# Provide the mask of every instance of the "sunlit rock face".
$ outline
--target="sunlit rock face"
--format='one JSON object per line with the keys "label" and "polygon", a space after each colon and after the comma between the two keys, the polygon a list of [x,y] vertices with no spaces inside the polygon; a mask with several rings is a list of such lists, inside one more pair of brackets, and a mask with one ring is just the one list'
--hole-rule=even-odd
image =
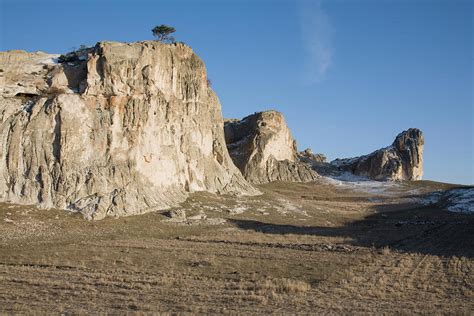
{"label": "sunlit rock face", "polygon": [[318,174],[307,164],[300,162],[297,158],[297,154],[296,143],[293,138],[282,114],[276,111],[266,111],[253,114],[240,120],[225,120],[225,134],[228,150],[235,164],[241,171],[244,176],[249,182],[256,183],[266,183],[274,181],[294,181],[301,182],[314,180],[318,178]]}
{"label": "sunlit rock face", "polygon": [[229,156],[224,139],[223,122],[219,100],[209,87],[204,63],[185,44],[164,44],[154,41],[133,43],[102,42],[87,50],[75,61],[57,64],[57,55],[13,51],[0,53],[0,144],[0,200],[51,208],[62,208],[80,212],[90,219],[137,214],[172,207],[185,200],[189,192],[202,191],[225,194],[258,194],[257,190],[247,183]]}
{"label": "sunlit rock face", "polygon": [[423,153],[424,137],[421,131],[415,128],[411,128],[398,135],[391,146],[380,149],[368,155],[353,158],[341,159],[337,159],[331,162],[331,164],[343,170],[348,171],[360,176],[365,176],[377,180],[421,180],[423,175]]}

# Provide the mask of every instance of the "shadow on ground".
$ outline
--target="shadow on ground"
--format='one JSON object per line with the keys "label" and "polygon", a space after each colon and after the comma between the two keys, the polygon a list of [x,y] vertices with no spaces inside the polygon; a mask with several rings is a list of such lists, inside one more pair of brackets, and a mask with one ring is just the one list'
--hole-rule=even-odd
{"label": "shadow on ground", "polygon": [[442,256],[461,256],[474,258],[474,215],[454,213],[434,208],[427,207],[425,208],[407,208],[402,210],[378,212],[365,218],[340,227],[304,226],[274,224],[251,220],[231,220],[238,228],[269,234],[287,234],[344,237],[351,238],[353,246],[374,247],[379,248],[388,247],[394,250],[400,251]]}

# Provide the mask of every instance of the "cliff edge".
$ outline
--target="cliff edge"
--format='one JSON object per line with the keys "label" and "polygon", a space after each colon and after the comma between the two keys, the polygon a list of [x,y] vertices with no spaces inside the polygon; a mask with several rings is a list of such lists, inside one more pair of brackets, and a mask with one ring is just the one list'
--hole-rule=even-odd
{"label": "cliff edge", "polygon": [[58,55],[12,51],[0,53],[0,200],[23,204],[36,204],[42,207],[67,209],[80,212],[90,219],[137,214],[175,206],[186,199],[188,192],[203,191],[226,194],[258,194],[257,190],[247,183],[239,171],[233,164],[226,148],[220,102],[208,85],[205,65],[189,47],[183,44],[165,44],[155,41],[133,43],[100,42],[93,48],[83,51],[75,60],[61,63],[57,62]]}

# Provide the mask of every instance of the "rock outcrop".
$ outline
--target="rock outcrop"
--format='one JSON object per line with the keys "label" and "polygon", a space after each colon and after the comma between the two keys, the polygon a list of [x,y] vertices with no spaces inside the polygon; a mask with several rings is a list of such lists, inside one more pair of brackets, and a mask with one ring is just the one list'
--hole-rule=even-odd
{"label": "rock outcrop", "polygon": [[276,181],[311,181],[317,179],[318,175],[309,165],[299,162],[297,158],[296,142],[293,139],[282,114],[276,111],[266,111],[253,114],[240,120],[226,120],[224,124],[227,147],[234,163],[240,170],[244,176],[249,182],[258,184]]}
{"label": "rock outcrop", "polygon": [[326,162],[326,158],[327,159],[325,155],[321,153],[318,153],[314,154],[310,148],[308,148],[303,151],[299,152],[298,152],[297,156],[300,161],[305,162],[311,164],[316,162],[321,163],[322,163]]}
{"label": "rock outcrop", "polygon": [[380,149],[368,155],[353,158],[343,159],[337,159],[331,162],[331,164],[345,171],[349,171],[356,175],[368,177],[375,180],[421,180],[423,173],[423,152],[424,138],[422,132],[418,129],[412,128],[399,134],[391,146]]}
{"label": "rock outcrop", "polygon": [[208,86],[205,65],[185,44],[164,44],[154,41],[135,43],[101,42],[75,61],[58,64],[55,55],[14,51],[0,53],[0,200],[24,204],[35,204],[47,208],[61,208],[81,212],[88,218],[99,219],[108,216],[131,215],[175,206],[186,199],[188,192],[203,191],[226,194],[258,194],[257,190],[247,183],[227,153],[223,130],[223,122],[219,100]]}

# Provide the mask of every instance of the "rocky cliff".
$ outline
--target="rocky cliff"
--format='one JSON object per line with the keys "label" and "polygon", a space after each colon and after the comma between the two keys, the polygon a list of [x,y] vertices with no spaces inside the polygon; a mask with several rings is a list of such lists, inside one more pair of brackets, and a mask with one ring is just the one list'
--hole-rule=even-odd
{"label": "rocky cliff", "polygon": [[318,178],[318,174],[308,165],[299,161],[297,157],[296,143],[292,137],[289,129],[282,114],[276,111],[266,111],[253,114],[240,120],[227,120],[225,123],[225,136],[229,152],[235,164],[241,171],[245,178],[252,183],[265,183],[275,181],[311,181]]}
{"label": "rocky cliff", "polygon": [[189,47],[182,44],[164,44],[154,41],[134,43],[101,42],[72,61],[58,64],[55,55],[14,51],[0,53],[0,200],[26,204],[37,204],[46,208],[57,207],[81,212],[88,218],[100,219],[106,216],[119,216],[136,214],[174,206],[186,198],[188,192],[199,191],[236,194],[258,194],[256,190],[248,184],[234,165],[226,149],[220,104],[217,97],[208,86],[205,66]]}
{"label": "rocky cliff", "polygon": [[423,173],[423,152],[424,138],[422,132],[418,129],[412,128],[399,134],[396,138],[391,146],[377,150],[368,155],[353,158],[343,159],[337,159],[331,162],[331,165],[335,166],[342,170],[351,172],[356,175],[365,176],[375,180],[421,180]]}

